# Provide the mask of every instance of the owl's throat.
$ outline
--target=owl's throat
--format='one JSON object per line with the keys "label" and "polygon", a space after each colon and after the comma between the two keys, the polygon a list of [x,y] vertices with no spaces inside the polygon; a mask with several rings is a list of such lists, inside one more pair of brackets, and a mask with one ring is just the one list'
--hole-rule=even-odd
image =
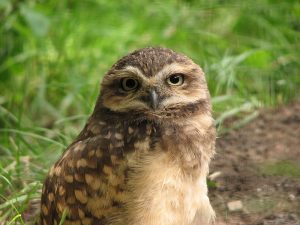
{"label": "owl's throat", "polygon": [[105,150],[110,151],[110,153],[123,157],[128,153],[135,152],[146,153],[150,153],[158,150],[163,151],[169,155],[172,160],[180,163],[183,167],[192,168],[199,168],[204,157],[209,160],[214,151],[215,130],[214,126],[211,122],[204,124],[204,118],[209,118],[205,120],[212,121],[209,115],[200,115],[183,120],[151,119],[144,117],[133,120],[109,120],[111,119],[103,120],[101,116],[96,115],[92,116],[79,136],[76,141],[88,138],[95,138],[101,142],[99,145]]}

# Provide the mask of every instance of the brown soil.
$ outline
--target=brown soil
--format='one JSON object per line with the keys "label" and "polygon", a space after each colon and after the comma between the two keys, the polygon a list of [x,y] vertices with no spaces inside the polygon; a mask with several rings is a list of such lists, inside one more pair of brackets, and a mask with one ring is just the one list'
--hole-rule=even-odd
{"label": "brown soil", "polygon": [[[212,173],[219,171],[222,174],[215,179],[216,187],[210,189],[210,199],[217,213],[217,224],[244,225],[280,225],[284,224],[295,225],[300,225],[300,178],[298,174],[289,174],[289,173],[273,175],[262,172],[266,165],[270,165],[279,162],[283,162],[292,163],[298,167],[300,164],[300,100],[293,103],[274,110],[262,110],[257,118],[242,128],[230,132],[219,137],[217,141],[217,154],[212,162],[211,169]],[[242,202],[242,209],[235,211],[229,211],[227,203],[238,200]]]}

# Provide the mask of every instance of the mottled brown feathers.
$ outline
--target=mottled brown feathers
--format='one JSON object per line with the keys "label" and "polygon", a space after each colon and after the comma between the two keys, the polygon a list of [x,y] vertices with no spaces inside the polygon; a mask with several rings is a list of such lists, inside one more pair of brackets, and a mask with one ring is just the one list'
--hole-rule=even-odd
{"label": "mottled brown feathers", "polygon": [[[120,70],[128,66],[131,66],[140,69],[145,76],[154,76],[158,72],[165,66],[176,62],[184,64],[191,60],[183,55],[175,52],[170,49],[155,47],[157,48],[150,47],[148,48],[140,49],[133,52],[125,56],[119,60],[117,62],[112,68],[112,70]],[[107,73],[110,74],[111,70]]]}
{"label": "mottled brown feathers", "polygon": [[[210,99],[204,75],[200,67],[187,57],[165,48],[144,48],[136,51],[122,58],[108,71],[103,80],[99,97],[96,103],[94,111],[79,135],[50,170],[42,189],[40,225],[58,225],[64,212],[66,213],[65,225],[207,225],[213,222],[214,216],[207,194],[206,178],[210,159],[214,153],[215,137],[215,130],[211,112]],[[134,79],[138,84],[137,88],[131,91],[124,91],[120,85],[123,78]],[[183,84],[174,86],[170,85],[165,81],[173,74],[179,74],[185,78]],[[157,107],[153,108],[151,101],[156,101]]]}

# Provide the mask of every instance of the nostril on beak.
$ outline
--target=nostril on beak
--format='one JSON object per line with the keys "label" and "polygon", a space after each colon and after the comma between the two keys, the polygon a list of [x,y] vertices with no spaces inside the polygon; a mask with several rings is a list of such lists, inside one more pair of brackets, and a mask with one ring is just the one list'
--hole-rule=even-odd
{"label": "nostril on beak", "polygon": [[150,105],[153,110],[156,110],[158,107],[158,102],[159,104],[158,99],[158,95],[156,91],[154,90],[150,90],[149,94],[150,96],[149,95],[150,99]]}

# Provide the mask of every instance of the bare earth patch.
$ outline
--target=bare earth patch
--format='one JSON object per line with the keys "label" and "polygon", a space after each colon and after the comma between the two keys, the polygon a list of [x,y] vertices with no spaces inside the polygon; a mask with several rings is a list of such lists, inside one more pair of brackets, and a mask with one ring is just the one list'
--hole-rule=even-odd
{"label": "bare earth patch", "polygon": [[[222,174],[215,179],[217,186],[210,190],[210,198],[214,207],[217,212],[217,224],[244,225],[280,225],[284,224],[295,225],[300,225],[300,101],[298,100],[286,106],[271,110],[262,110],[256,119],[242,128],[228,133],[219,137],[217,141],[217,155],[212,162],[211,173],[218,171]],[[232,205],[238,208],[229,210]],[[234,200],[241,202],[231,204]]]}

